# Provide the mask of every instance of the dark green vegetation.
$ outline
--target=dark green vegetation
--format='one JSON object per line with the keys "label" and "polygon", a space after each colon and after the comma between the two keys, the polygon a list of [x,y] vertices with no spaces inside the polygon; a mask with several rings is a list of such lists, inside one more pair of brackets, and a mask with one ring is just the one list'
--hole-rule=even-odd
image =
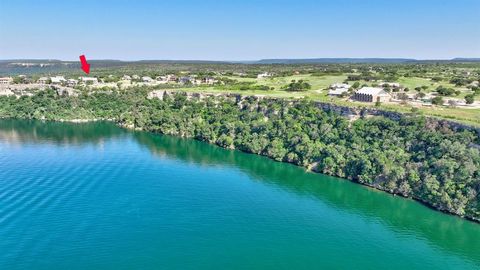
{"label": "dark green vegetation", "polygon": [[305,91],[311,89],[311,85],[309,83],[302,80],[297,80],[299,81],[293,80],[292,80],[290,84],[288,84],[285,88],[286,91]]}
{"label": "dark green vegetation", "polygon": [[447,126],[420,116],[406,116],[397,121],[381,117],[366,118],[350,122],[342,116],[318,109],[313,102],[301,101],[292,103],[285,100],[261,99],[250,97],[239,102],[238,97],[212,97],[201,100],[179,93],[173,96],[168,96],[163,100],[146,98],[147,90],[140,88],[135,90],[107,93],[84,94],[78,97],[57,96],[54,91],[42,91],[31,97],[0,97],[0,117],[55,120],[68,119],[111,119],[128,126],[159,133],[198,139],[224,147],[267,156],[278,161],[288,162],[327,174],[341,177],[393,193],[415,198],[437,209],[476,220],[480,220],[480,155],[478,147],[479,137],[472,131],[463,130],[455,131]]}

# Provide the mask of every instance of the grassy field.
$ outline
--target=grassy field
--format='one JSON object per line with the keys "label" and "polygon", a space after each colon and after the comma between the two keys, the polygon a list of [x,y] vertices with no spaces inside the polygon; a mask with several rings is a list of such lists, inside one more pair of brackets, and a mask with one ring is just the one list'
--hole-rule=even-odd
{"label": "grassy field", "polygon": [[275,88],[275,90],[281,90],[282,87],[288,84],[293,80],[303,80],[308,82],[312,86],[312,90],[317,90],[326,88],[332,84],[338,82],[342,82],[348,77],[345,75],[327,75],[323,76],[301,75],[294,75],[290,76],[282,77],[260,78],[261,79],[253,78],[246,78],[235,76],[227,76],[226,78],[239,81],[240,82],[252,82],[258,85],[264,85]]}

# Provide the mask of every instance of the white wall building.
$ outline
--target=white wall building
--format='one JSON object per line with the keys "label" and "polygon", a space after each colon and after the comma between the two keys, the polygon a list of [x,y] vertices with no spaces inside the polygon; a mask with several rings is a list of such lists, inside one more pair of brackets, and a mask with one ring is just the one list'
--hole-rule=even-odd
{"label": "white wall building", "polygon": [[80,77],[80,81],[86,84],[96,84],[98,83],[98,79],[95,77]]}
{"label": "white wall building", "polygon": [[329,96],[340,96],[346,93],[348,93],[349,89],[350,88],[343,87],[338,88],[330,89],[328,93]]}
{"label": "white wall building", "polygon": [[142,79],[142,81],[146,83],[150,83],[154,81],[151,77],[147,76],[143,76]]}
{"label": "white wall building", "polygon": [[62,84],[67,81],[66,80],[63,76],[55,76],[50,78],[51,82],[51,84],[55,84],[57,85]]}
{"label": "white wall building", "polygon": [[78,84],[78,80],[72,79],[68,79],[67,82],[67,86],[72,87],[76,86]]}
{"label": "white wall building", "polygon": [[270,77],[272,76],[272,74],[267,72],[263,72],[265,73],[258,74],[257,77],[259,79]]}
{"label": "white wall building", "polygon": [[47,84],[49,80],[47,77],[40,77],[37,81],[38,83],[43,84]]}
{"label": "white wall building", "polygon": [[387,86],[395,88],[400,88],[400,84],[398,83],[382,82],[380,82],[379,85],[385,87]]}
{"label": "white wall building", "polygon": [[13,78],[11,77],[0,77],[0,85],[8,85],[12,83],[13,82]]}
{"label": "white wall building", "polygon": [[330,86],[331,89],[344,88],[348,89],[352,87],[348,84],[342,83],[335,83]]}

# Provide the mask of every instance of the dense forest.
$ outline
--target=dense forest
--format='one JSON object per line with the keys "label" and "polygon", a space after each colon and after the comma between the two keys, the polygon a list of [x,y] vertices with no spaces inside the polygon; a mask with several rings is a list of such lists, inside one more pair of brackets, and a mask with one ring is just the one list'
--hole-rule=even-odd
{"label": "dense forest", "polygon": [[397,121],[382,117],[363,118],[351,121],[333,112],[323,110],[306,100],[293,102],[281,99],[263,99],[254,97],[240,98],[222,96],[218,97],[194,98],[181,93],[164,97],[164,99],[147,99],[147,89],[138,88],[134,91],[126,91],[106,93],[85,93],[77,97],[58,96],[54,90],[38,91],[34,96],[12,97],[0,96],[0,117],[52,120],[95,119],[107,119],[143,130],[178,136],[193,138],[228,148],[266,156],[278,161],[289,162],[315,171],[348,179],[392,193],[414,198],[440,210],[480,221],[480,164],[479,135],[470,130],[456,130],[421,116],[407,115]]}

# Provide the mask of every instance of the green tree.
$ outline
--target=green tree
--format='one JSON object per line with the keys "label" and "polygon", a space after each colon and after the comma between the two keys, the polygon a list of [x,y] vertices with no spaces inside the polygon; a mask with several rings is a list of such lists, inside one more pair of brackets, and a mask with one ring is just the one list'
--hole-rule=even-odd
{"label": "green tree", "polygon": [[475,96],[473,94],[469,94],[465,96],[466,105],[467,104],[473,104],[475,100]]}
{"label": "green tree", "polygon": [[438,97],[435,97],[431,100],[432,104],[437,105],[443,105],[444,103],[444,101],[442,97],[440,96],[436,96]]}

